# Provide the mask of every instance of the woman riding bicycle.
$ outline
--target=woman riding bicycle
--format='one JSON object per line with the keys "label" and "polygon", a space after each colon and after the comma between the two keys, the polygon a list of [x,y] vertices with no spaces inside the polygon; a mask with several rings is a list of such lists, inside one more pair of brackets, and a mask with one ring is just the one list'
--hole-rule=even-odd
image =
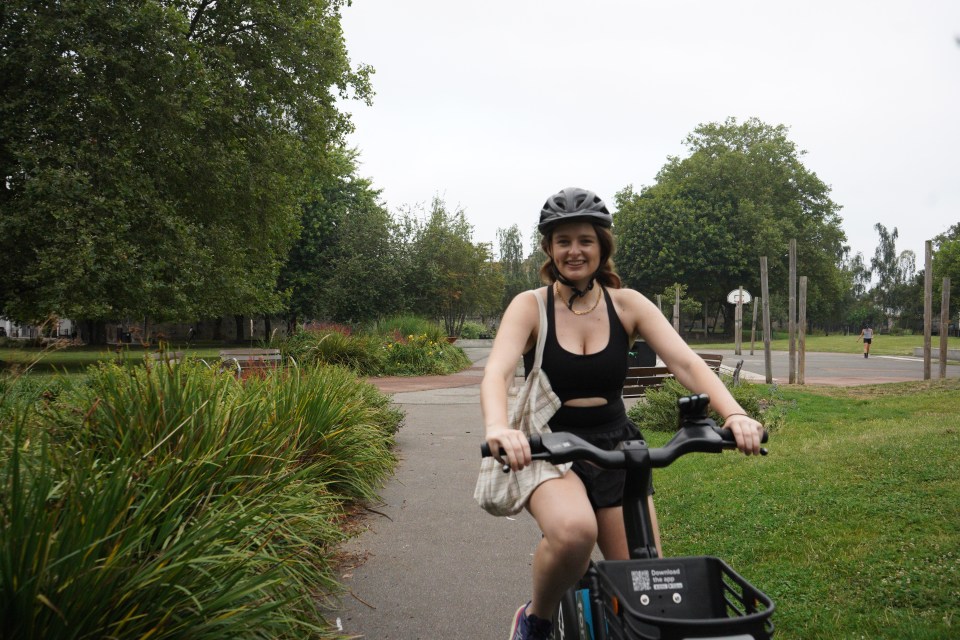
{"label": "woman riding bicycle", "polygon": [[[529,372],[538,331],[547,330],[542,367],[562,405],[549,423],[552,430],[573,432],[599,447],[613,449],[619,441],[642,437],[627,417],[622,399],[629,347],[638,336],[644,338],[682,384],[695,393],[706,393],[736,439],[737,447],[746,454],[759,454],[762,425],[748,416],[702,359],[689,348],[655,305],[637,291],[623,288],[613,266],[614,240],[611,232],[612,218],[603,201],[591,191],[569,187],[549,197],[540,212],[541,245],[548,258],[539,273],[546,287],[517,295],[506,310],[485,368],[480,394],[488,445],[515,471],[531,463],[529,444],[522,432],[508,427],[507,395],[518,359],[522,357]],[[533,598],[515,614],[510,640],[534,640],[549,637],[551,616],[564,592],[584,574],[596,543],[607,560],[629,558],[622,513],[623,471],[603,470],[578,461],[562,478],[546,481],[535,489],[526,506],[544,533],[533,557]],[[547,306],[547,328],[539,327],[539,305],[534,295],[542,296]]]}

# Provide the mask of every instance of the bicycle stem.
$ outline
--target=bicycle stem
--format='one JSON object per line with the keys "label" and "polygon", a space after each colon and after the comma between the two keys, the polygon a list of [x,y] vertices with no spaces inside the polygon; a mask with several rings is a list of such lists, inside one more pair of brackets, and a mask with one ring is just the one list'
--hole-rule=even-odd
{"label": "bicycle stem", "polygon": [[633,559],[646,559],[658,557],[648,499],[649,489],[651,485],[652,469],[649,463],[649,449],[643,440],[623,442],[623,450],[628,460],[640,463],[637,467],[628,466],[624,483],[623,514],[630,556]]}

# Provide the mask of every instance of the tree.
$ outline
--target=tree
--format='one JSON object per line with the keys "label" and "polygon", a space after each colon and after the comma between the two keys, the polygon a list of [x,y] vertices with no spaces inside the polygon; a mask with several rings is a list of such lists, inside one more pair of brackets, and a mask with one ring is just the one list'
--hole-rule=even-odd
{"label": "tree", "polygon": [[525,257],[522,236],[518,226],[515,224],[506,229],[498,229],[497,234],[499,249],[499,262],[504,281],[504,291],[501,309],[505,309],[512,299],[518,294],[530,288],[524,263]]}
{"label": "tree", "polygon": [[840,225],[839,206],[830,199],[830,188],[800,162],[803,154],[787,137],[787,127],[772,126],[752,118],[740,124],[732,117],[724,122],[699,125],[684,141],[691,154],[685,158],[671,157],[657,175],[656,183],[636,193],[630,185],[616,195],[615,233],[618,239],[617,265],[627,284],[645,292],[660,291],[674,282],[686,283],[693,298],[718,303],[725,314],[729,311],[724,301],[727,292],[741,285],[752,291],[759,291],[759,256],[768,256],[771,288],[786,290],[788,245],[791,238],[797,239],[800,273],[809,277],[807,305],[810,317],[826,317],[844,288],[839,271],[845,237]]}
{"label": "tree", "polygon": [[412,270],[408,280],[409,294],[417,309],[442,320],[449,336],[459,335],[467,315],[489,315],[499,310],[504,286],[503,275],[494,264],[492,252],[488,244],[473,244],[472,239],[472,228],[467,221],[463,210],[448,211],[446,204],[439,198],[434,198],[428,218],[424,223],[408,217],[405,223],[413,232],[410,250]]}
{"label": "tree", "polygon": [[0,244],[0,312],[23,321],[54,314],[99,320],[149,316],[160,319],[185,319],[229,313],[248,314],[279,310],[283,301],[275,286],[279,270],[297,234],[302,202],[309,199],[310,178],[324,173],[328,157],[351,125],[336,103],[339,96],[369,97],[368,68],[351,69],[338,20],[343,0],[288,0],[279,4],[262,0],[241,3],[159,0],[49,0],[4,3],[0,25],[0,119],[5,123],[0,136],[0,211],[5,227]]}
{"label": "tree", "polygon": [[523,269],[527,288],[534,289],[542,285],[540,277],[540,269],[546,261],[548,257],[541,247],[541,234],[538,228],[534,226],[530,234],[531,252],[524,261]]}
{"label": "tree", "polygon": [[862,327],[866,322],[882,316],[868,295],[872,273],[866,265],[862,253],[857,253],[851,258],[849,254],[849,247],[845,247],[844,258],[841,263],[841,278],[844,283],[842,298],[838,300],[833,320],[846,331],[855,331]]}
{"label": "tree", "polygon": [[681,331],[683,326],[682,319],[687,318],[688,322],[696,319],[701,316],[703,305],[699,302],[689,297],[688,292],[688,287],[686,284],[674,283],[659,293],[662,302],[661,311],[667,319],[672,322],[676,300],[677,289],[679,288],[679,295],[681,322]]}
{"label": "tree", "polygon": [[934,240],[934,250],[932,268],[934,276],[934,302],[935,308],[939,308],[939,302],[942,298],[942,281],[944,277],[950,277],[950,315],[952,322],[957,323],[957,314],[960,310],[960,224],[955,224],[946,232],[937,236]]}
{"label": "tree", "polygon": [[880,237],[874,256],[871,260],[872,273],[877,276],[877,283],[874,288],[874,295],[881,307],[889,314],[894,312],[894,287],[903,280],[903,276],[900,272],[900,263],[896,249],[896,241],[898,237],[898,231],[895,226],[890,233],[884,225],[878,223],[873,226]]}
{"label": "tree", "polygon": [[402,310],[406,301],[398,293],[401,286],[397,229],[389,213],[379,200],[379,194],[370,181],[357,175],[356,151],[341,150],[331,154],[328,174],[317,177],[313,199],[303,208],[301,233],[280,274],[279,289],[289,295],[288,311],[291,323],[301,319],[319,319],[357,323],[378,318]]}
{"label": "tree", "polygon": [[922,278],[917,280],[916,257],[913,251],[908,250],[898,253],[896,249],[896,241],[899,235],[896,227],[889,232],[884,225],[877,223],[874,227],[880,238],[871,262],[872,271],[878,280],[870,293],[876,305],[888,320],[900,319],[900,324],[905,328],[914,328],[918,323],[922,323],[923,309],[923,291]]}
{"label": "tree", "polygon": [[845,279],[851,281],[850,291],[854,297],[858,299],[864,297],[868,290],[872,277],[872,271],[867,267],[862,254],[858,252],[852,258],[848,258],[849,251],[848,249],[842,263],[841,268],[846,275]]}

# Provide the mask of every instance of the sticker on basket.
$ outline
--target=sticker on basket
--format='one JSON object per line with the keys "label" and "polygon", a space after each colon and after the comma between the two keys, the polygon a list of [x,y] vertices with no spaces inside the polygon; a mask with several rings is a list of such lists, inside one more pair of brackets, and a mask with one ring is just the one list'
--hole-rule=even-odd
{"label": "sticker on basket", "polygon": [[678,566],[670,568],[664,568],[633,570],[631,572],[632,587],[635,592],[671,590],[681,590],[684,588],[682,567]]}

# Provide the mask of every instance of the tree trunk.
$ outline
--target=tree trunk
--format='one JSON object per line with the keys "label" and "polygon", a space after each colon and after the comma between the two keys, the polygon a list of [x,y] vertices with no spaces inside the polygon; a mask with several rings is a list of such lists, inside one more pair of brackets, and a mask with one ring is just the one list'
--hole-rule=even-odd
{"label": "tree trunk", "polygon": [[102,320],[86,320],[78,322],[80,328],[80,338],[89,345],[106,345],[106,323]]}
{"label": "tree trunk", "polygon": [[272,328],[270,316],[265,314],[264,319],[264,339],[268,344],[272,342],[271,335]]}
{"label": "tree trunk", "polygon": [[235,338],[235,342],[243,342],[244,338],[243,315],[234,315],[235,324],[236,332]]}

